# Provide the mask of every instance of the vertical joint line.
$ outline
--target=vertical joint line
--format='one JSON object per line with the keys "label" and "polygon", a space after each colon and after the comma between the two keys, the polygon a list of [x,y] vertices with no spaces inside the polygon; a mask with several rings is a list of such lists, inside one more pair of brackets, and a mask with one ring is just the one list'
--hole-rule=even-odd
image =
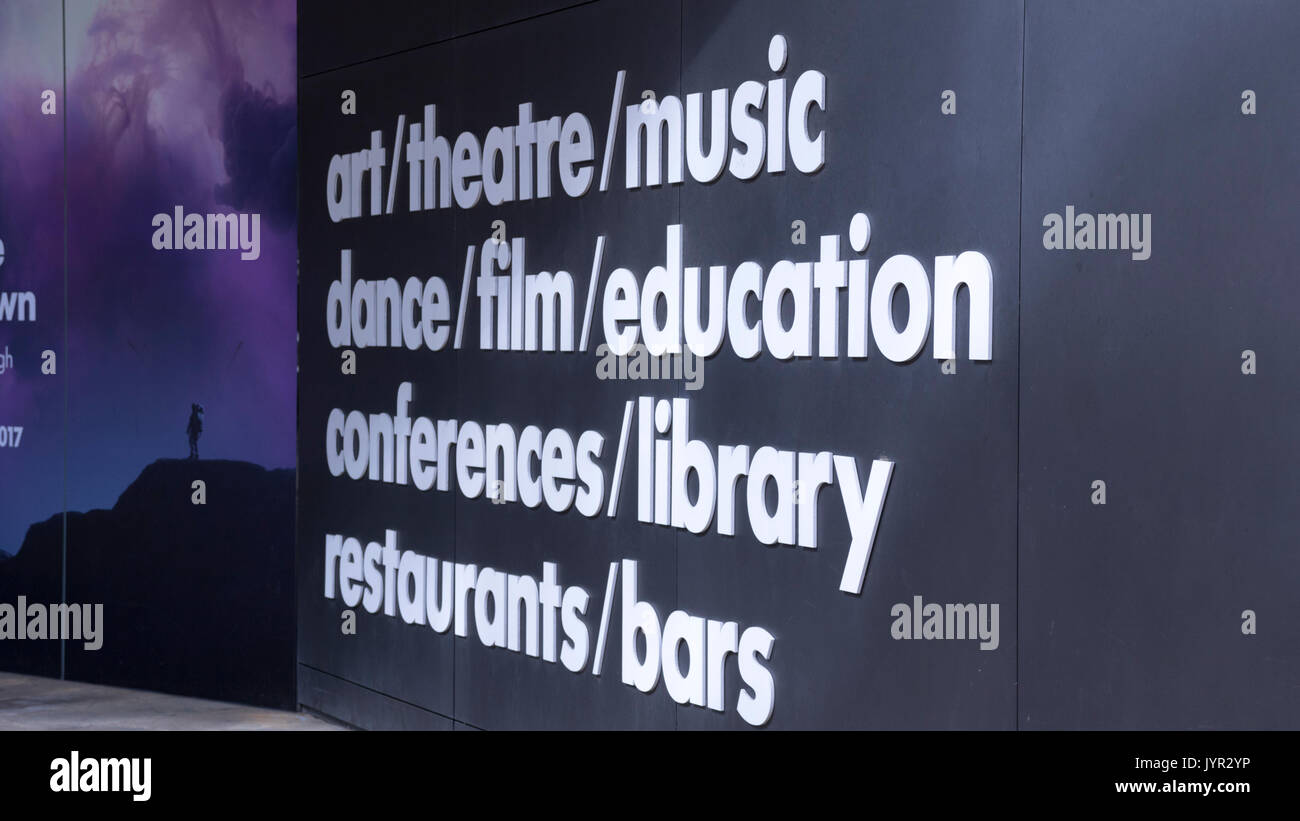
{"label": "vertical joint line", "polygon": [[1021,717],[1020,698],[1022,687],[1020,672],[1020,591],[1020,540],[1021,524],[1020,507],[1021,485],[1021,462],[1020,455],[1022,398],[1020,382],[1021,372],[1021,324],[1022,320],[1021,285],[1023,274],[1023,193],[1025,90],[1025,68],[1027,49],[1027,12],[1028,0],[1022,0],[1022,27],[1021,38],[1022,60],[1020,80],[1021,84],[1019,166],[1018,186],[1019,194],[1017,265],[1017,362],[1016,375],[1017,414],[1016,449],[1016,612],[1015,701],[1014,729],[1020,730]]}
{"label": "vertical joint line", "polygon": [[[63,228],[64,284],[63,304],[64,312],[64,369],[63,373],[64,389],[63,484],[63,498],[61,560],[61,603],[67,604],[67,557],[68,465],[67,456],[69,423],[69,387],[67,366],[69,306],[69,263],[68,234],[69,228],[67,146],[67,63],[66,0],[61,3],[62,35],[62,68],[63,72],[60,104],[62,108],[63,142],[64,224]],[[60,635],[60,679],[66,679],[66,638]]]}

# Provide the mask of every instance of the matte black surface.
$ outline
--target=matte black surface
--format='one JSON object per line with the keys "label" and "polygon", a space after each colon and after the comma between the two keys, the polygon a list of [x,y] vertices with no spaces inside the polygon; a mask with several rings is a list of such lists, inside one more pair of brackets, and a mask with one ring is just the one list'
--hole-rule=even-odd
{"label": "matte black surface", "polygon": [[[514,123],[519,102],[531,101],[537,117],[583,112],[591,121],[598,159],[602,157],[616,72],[625,68],[628,79],[667,94],[677,91],[680,33],[677,18],[657,6],[630,2],[601,2],[458,40],[453,45],[456,64],[468,79],[455,90],[457,127],[483,133],[494,124]],[[580,584],[591,596],[586,615],[594,654],[609,563],[625,558],[640,560],[640,589],[653,591],[662,616],[674,608],[676,559],[672,531],[635,522],[635,483],[627,471],[618,518],[586,518],[573,509],[561,514],[517,504],[498,505],[456,494],[457,560],[541,579],[543,560],[558,563],[560,585]],[[456,641],[456,718],[483,728],[673,728],[674,704],[662,690],[646,695],[620,682],[619,600],[616,591],[600,677],[592,676],[590,662],[580,674],[540,659],[482,645],[474,633]],[[621,149],[612,161],[609,192],[598,192],[600,165],[596,164],[591,192],[575,200],[565,195],[554,178],[551,198],[458,212],[456,243],[439,253],[463,263],[466,246],[488,238],[493,220],[504,219],[509,237],[526,237],[526,272],[568,270],[574,280],[575,340],[578,344],[597,235],[607,235],[602,270],[606,278],[616,264],[642,272],[663,259],[661,227],[678,219],[676,190],[623,192]],[[597,380],[594,351],[601,340],[598,300],[592,322],[589,353],[479,352],[477,343],[478,315],[467,318],[465,347],[458,354],[455,408],[458,419],[563,429],[577,437],[588,428],[605,434],[601,464],[612,474],[625,401],[645,390],[644,383]],[[638,98],[628,87],[625,101]]]}
{"label": "matte black surface", "polygon": [[444,717],[304,665],[299,665],[297,669],[300,703],[345,724],[376,730],[452,730],[454,722]]}
{"label": "matte black surface", "polygon": [[[425,101],[443,103],[459,76],[448,48],[406,53],[395,58],[302,80],[299,101],[305,122],[318,122],[324,127],[302,132],[300,218],[305,228],[300,232],[299,459],[299,663],[346,677],[363,686],[450,718],[453,713],[452,651],[449,639],[427,628],[357,608],[357,636],[344,636],[341,623],[344,600],[323,598],[324,534],[335,532],[383,544],[385,527],[397,530],[399,547],[444,559],[455,559],[455,507],[451,493],[421,492],[414,487],[330,477],[325,460],[325,425],[332,407],[394,414],[398,384],[405,379],[416,381],[411,414],[452,418],[448,386],[454,385],[457,360],[452,354],[384,348],[357,349],[357,376],[342,375],[340,352],[329,347],[324,320],[328,283],[340,277],[340,248],[352,248],[353,278],[373,279],[442,276],[459,291],[464,252],[455,253],[454,209],[409,214],[405,209],[406,187],[397,194],[403,205],[393,216],[330,223],[323,191],[331,154],[369,146],[371,129],[383,129],[390,146],[399,111],[418,117]],[[340,87],[356,90],[361,111],[384,111],[383,115],[342,116],[339,105]]]}
{"label": "matte black surface", "polygon": [[[742,505],[735,537],[679,533],[679,590],[683,607],[765,626],[777,637],[771,666],[778,688],[772,728],[1009,728],[1014,726],[1015,603],[1016,257],[1020,10],[1015,3],[965,8],[944,2],[862,5],[761,3],[686,6],[684,91],[700,91],[768,77],[767,46],[771,33],[784,33],[789,45],[787,83],[808,67],[827,74],[826,165],[812,177],[791,168],[781,175],[680,186],[687,265],[817,259],[820,234],[839,234],[844,259],[861,258],[848,247],[849,219],[860,210],[871,218],[869,281],[891,254],[915,255],[933,280],[934,256],[976,250],[987,256],[993,270],[993,362],[968,361],[966,296],[959,297],[957,373],[945,376],[932,356],[932,337],[917,360],[892,364],[870,340],[868,359],[739,360],[728,345],[704,366],[704,389],[691,392],[692,435],[712,444],[741,443],[856,456],[864,480],[874,457],[896,462],[862,595],[837,590],[850,538],[836,485],[819,499],[818,550],[761,545],[751,537]],[[999,603],[1002,643],[993,651],[968,641],[895,641],[890,634],[892,605],[925,601]],[[746,727],[734,710],[734,691],[726,715],[695,707],[679,707],[680,727]],[[940,92],[957,90],[958,116],[941,114]],[[791,245],[791,221],[807,222],[807,246]],[[841,305],[841,346],[847,316]]]}
{"label": "matte black surface", "polygon": [[[736,661],[727,664],[727,712],[674,705],[662,684],[646,696],[619,681],[621,601],[615,600],[601,678],[479,643],[359,611],[358,636],[340,634],[340,604],[320,594],[324,533],[339,531],[382,542],[384,525],[400,527],[402,547],[538,577],[544,560],[592,594],[586,621],[594,635],[610,561],[640,559],[640,595],[664,617],[672,610],[766,627],[774,634],[775,728],[1294,728],[1300,621],[1296,618],[1300,383],[1296,358],[1293,206],[1300,191],[1297,7],[1279,2],[806,3],[751,2],[645,5],[603,0],[517,22],[537,10],[433,31],[412,17],[410,42],[439,43],[303,80],[299,661],[324,674],[299,699],[362,725],[391,726],[391,712],[338,679],[482,729],[582,727],[739,728]],[[354,248],[354,276],[443,275],[458,296],[466,244],[483,242],[496,218],[528,242],[528,271],[568,269],[582,307],[596,234],[608,237],[602,272],[663,264],[665,225],[683,224],[685,266],[816,259],[820,234],[846,235],[856,210],[871,216],[870,280],[893,253],[917,256],[933,283],[935,256],[980,250],[993,266],[993,362],[967,359],[967,297],[958,299],[958,372],[945,376],[932,356],[933,330],[919,359],[896,366],[871,343],[869,360],[738,361],[728,347],[705,364],[702,391],[666,382],[603,382],[595,379],[598,309],[588,355],[477,352],[477,303],[471,300],[464,352],[359,351],[359,375],[343,377],[321,322],[327,283],[338,275],[338,249]],[[757,544],[739,505],[736,537],[700,536],[635,521],[635,438],[631,444],[618,518],[592,518],[328,476],[321,445],[330,407],[390,413],[402,379],[417,383],[413,414],[604,432],[609,474],[626,398],[690,398],[692,436],[707,442],[833,452],[895,461],[895,471],[862,595],[837,591],[849,536],[835,487],[822,499],[817,552]],[[767,41],[778,31],[789,41],[788,81],[806,67],[827,73],[827,166],[811,178],[798,173],[625,191],[621,132],[607,192],[527,203],[329,222],[321,192],[330,154],[365,147],[369,133],[436,101],[442,135],[512,123],[516,104],[530,100],[537,115],[586,113],[601,156],[615,71],[628,70],[624,106],[650,91],[683,95],[768,78]],[[1122,251],[1044,251],[1042,218],[1070,204],[1080,212],[1153,214],[1152,259],[1138,262]],[[1000,648],[982,652],[975,641],[892,641],[890,607],[918,595],[928,602],[999,603]],[[359,51],[312,60],[334,66],[395,51],[391,43],[351,31]],[[358,117],[339,116],[341,89],[358,90]],[[1256,91],[1260,113],[1243,117],[1241,91]],[[1243,376],[1241,352],[1256,351],[1259,373]],[[807,245],[790,244],[794,219],[806,221]],[[1259,635],[1241,634],[1245,609],[1256,611]],[[941,93],[956,91],[957,115],[941,114]],[[1096,479],[1107,482],[1107,505],[1089,502]],[[324,24],[304,8],[303,35]]]}
{"label": "matte black surface", "polygon": [[299,0],[299,74],[306,76],[382,57],[432,43],[545,14],[592,0],[415,0],[368,0],[364,3],[341,0]]}
{"label": "matte black surface", "polygon": [[[726,712],[676,707],[662,685],[646,696],[619,681],[621,603],[615,602],[601,678],[480,644],[475,633],[459,639],[360,611],[358,636],[342,635],[339,603],[320,595],[324,533],[337,531],[381,541],[384,523],[401,523],[403,545],[514,573],[540,574],[542,561],[558,561],[562,584],[579,583],[592,594],[587,623],[594,633],[610,561],[640,559],[639,599],[652,602],[663,620],[675,608],[773,631],[777,707],[770,726],[1009,727],[1014,724],[1015,248],[1019,122],[1019,10],[955,17],[939,2],[846,21],[831,4],[795,14],[779,5],[691,8],[685,18],[606,1],[303,81],[303,128],[301,598],[303,663],[480,727],[735,727],[740,680],[733,656],[727,671]],[[846,234],[857,209],[873,218],[872,272],[891,253],[914,253],[933,274],[933,256],[971,250],[985,252],[995,269],[995,362],[977,365],[965,358],[966,319],[959,320],[960,372],[944,377],[928,350],[910,365],[893,365],[876,352],[868,361],[737,362],[728,348],[704,365],[704,390],[685,392],[678,382],[600,382],[594,355],[478,352],[476,302],[471,301],[465,351],[360,351],[358,377],[344,376],[319,319],[340,247],[354,248],[354,277],[442,272],[458,294],[465,246],[485,239],[495,218],[528,241],[528,271],[570,269],[583,305],[596,235],[607,235],[603,277],[618,265],[643,275],[663,258],[666,226],[684,223],[686,265],[816,259],[819,233]],[[898,466],[864,594],[854,597],[837,590],[849,539],[835,489],[822,497],[820,551],[763,547],[749,535],[742,504],[737,537],[696,536],[635,521],[635,438],[630,445],[623,502],[616,520],[565,514],[327,477],[320,448],[329,407],[391,412],[397,386],[404,377],[417,383],[413,412],[478,421],[598,429],[608,437],[602,465],[612,471],[624,400],[641,395],[692,399],[691,432],[711,445],[744,443],[856,455],[864,478],[873,457],[892,457]],[[789,82],[807,67],[828,73],[827,169],[809,178],[799,174],[625,191],[622,131],[611,166],[612,189],[587,196],[329,223],[320,192],[331,154],[367,145],[369,130],[437,101],[440,135],[512,122],[517,103],[531,101],[538,116],[584,111],[601,143],[616,72],[627,70],[624,106],[650,91],[682,95],[769,77],[767,43],[779,31],[790,40]],[[1003,628],[997,651],[980,651],[974,642],[892,642],[892,604],[924,600],[999,603]],[[943,117],[938,93],[956,84],[970,113],[964,120]],[[340,88],[357,90],[359,109],[386,114],[351,118],[337,114]],[[901,61],[927,65],[900,86],[874,80]],[[789,223],[798,217],[808,225],[808,244],[791,246]],[[591,350],[604,340],[596,312]]]}
{"label": "matte black surface", "polygon": [[[1300,440],[1295,426],[1300,408],[1295,261],[1300,250],[1293,209],[1300,193],[1300,97],[1293,78],[1300,76],[1300,7],[1286,2],[1034,3],[1027,18],[1023,230],[1021,420],[1021,726],[1025,728],[1295,728],[1300,722],[1295,696],[1300,674],[1297,553]],[[1042,219],[1073,204],[1077,211],[1152,213],[1152,254],[1145,262],[1118,251],[1044,251]],[[1258,635],[1243,635],[1241,613],[1250,608],[1258,615]],[[1107,483],[1107,505],[1090,503],[1094,479]],[[1258,114],[1242,115],[1244,89],[1257,92]],[[1242,351],[1258,356],[1258,374],[1242,374]]]}

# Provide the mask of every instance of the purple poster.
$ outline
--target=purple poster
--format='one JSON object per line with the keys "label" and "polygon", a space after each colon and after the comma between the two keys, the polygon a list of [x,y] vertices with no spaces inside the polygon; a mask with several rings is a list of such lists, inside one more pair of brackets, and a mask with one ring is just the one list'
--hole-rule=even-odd
{"label": "purple poster", "polygon": [[19,314],[33,294],[35,321],[9,321],[0,305],[0,426],[23,428],[19,447],[0,450],[0,549],[15,557],[0,560],[0,602],[59,601],[81,605],[85,636],[61,635],[0,645],[0,668],[264,703],[287,704],[292,698],[292,573],[296,387],[296,5],[291,0],[69,0],[6,3],[0,13],[0,229],[8,256],[0,271],[0,295],[15,291]]}

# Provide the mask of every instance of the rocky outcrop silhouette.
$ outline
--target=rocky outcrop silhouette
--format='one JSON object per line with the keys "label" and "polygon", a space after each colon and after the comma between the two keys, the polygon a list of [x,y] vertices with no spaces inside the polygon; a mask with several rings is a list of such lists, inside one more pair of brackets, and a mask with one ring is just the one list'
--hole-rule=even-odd
{"label": "rocky outcrop silhouette", "polygon": [[[0,603],[15,604],[21,594],[30,602],[103,603],[103,647],[88,652],[79,641],[66,641],[66,675],[70,679],[284,708],[294,708],[295,622],[293,573],[295,480],[293,470],[272,470],[238,461],[163,459],[148,465],[109,509],[67,514],[67,595],[61,597],[64,517],[60,514],[30,527],[18,554],[0,561]],[[55,676],[59,675],[59,642],[46,640],[0,641],[0,670]],[[196,479],[205,482],[206,504],[192,503]]]}

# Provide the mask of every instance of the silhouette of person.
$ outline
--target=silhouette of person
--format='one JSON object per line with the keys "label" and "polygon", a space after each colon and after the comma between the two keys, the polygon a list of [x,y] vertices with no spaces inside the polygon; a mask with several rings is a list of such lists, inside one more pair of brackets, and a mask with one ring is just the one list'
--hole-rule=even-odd
{"label": "silhouette of person", "polygon": [[199,437],[202,433],[203,425],[202,415],[204,414],[204,408],[199,404],[193,403],[186,431],[188,435],[190,450],[190,459],[195,460],[199,459],[197,446]]}

